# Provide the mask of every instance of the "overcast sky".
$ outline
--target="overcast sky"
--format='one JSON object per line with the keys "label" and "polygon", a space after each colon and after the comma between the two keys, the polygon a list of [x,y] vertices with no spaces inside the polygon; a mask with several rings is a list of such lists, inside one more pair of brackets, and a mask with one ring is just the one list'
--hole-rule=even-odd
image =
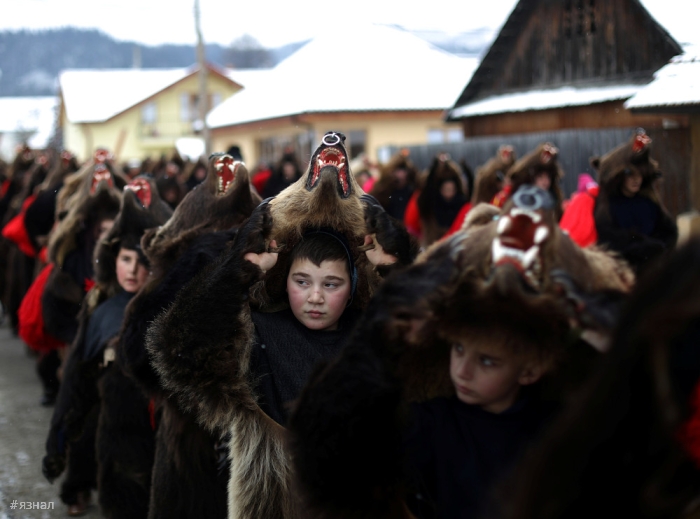
{"label": "overcast sky", "polygon": [[[354,0],[350,1],[316,0],[200,0],[204,41],[228,44],[247,32],[269,48],[313,37],[320,30],[335,26],[350,24],[359,20],[396,24],[411,29],[426,29],[457,33],[484,27],[496,30],[503,24],[518,0]],[[98,28],[119,40],[136,41],[151,45],[165,43],[193,43],[195,39],[193,16],[194,0],[0,0],[0,30],[37,29],[70,26],[85,28]],[[699,0],[641,0],[657,19],[679,42],[698,41],[697,18],[700,7]]]}

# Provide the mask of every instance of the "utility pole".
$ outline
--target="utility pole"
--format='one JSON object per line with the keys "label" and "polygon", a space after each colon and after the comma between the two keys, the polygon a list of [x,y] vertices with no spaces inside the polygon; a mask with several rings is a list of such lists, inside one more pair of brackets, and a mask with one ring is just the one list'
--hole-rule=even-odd
{"label": "utility pole", "polygon": [[211,152],[211,146],[209,130],[206,119],[208,105],[207,84],[207,73],[204,44],[201,29],[199,0],[195,0],[194,7],[195,28],[197,37],[197,61],[199,69],[198,75],[199,83],[199,91],[198,95],[199,101],[198,105],[199,111],[199,119],[202,125],[201,130],[205,145],[205,156],[208,157]]}

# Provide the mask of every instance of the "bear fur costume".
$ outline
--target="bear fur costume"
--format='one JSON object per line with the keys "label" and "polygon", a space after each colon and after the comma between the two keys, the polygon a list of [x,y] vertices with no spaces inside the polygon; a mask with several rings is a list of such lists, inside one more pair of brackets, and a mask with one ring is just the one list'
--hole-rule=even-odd
{"label": "bear fur costume", "polygon": [[[416,203],[420,217],[421,231],[421,246],[426,247],[441,238],[448,230],[462,207],[467,201],[465,179],[457,163],[451,160],[447,154],[440,154],[434,158],[429,170],[421,183],[420,192],[417,196]],[[453,200],[448,203],[440,196],[441,183],[447,180],[455,181],[457,192]],[[444,221],[440,223],[439,212],[443,215],[443,220],[449,220],[449,224]]]}
{"label": "bear fur costume", "polygon": [[473,207],[480,203],[492,203],[493,199],[501,190],[504,186],[507,171],[515,162],[516,156],[512,146],[508,145],[501,145],[494,156],[481,166],[477,168],[471,200]]}
{"label": "bear fur costume", "polygon": [[[48,248],[48,260],[56,265],[46,284],[42,298],[42,308],[46,331],[57,339],[67,344],[73,343],[77,330],[77,317],[83,298],[92,285],[93,271],[92,255],[99,237],[96,227],[102,219],[114,219],[119,211],[122,188],[107,162],[94,162],[92,165],[67,178],[64,186],[58,194],[57,212],[60,222],[50,236]],[[74,190],[72,194],[66,195],[63,190]]]}
{"label": "bear fur costume", "polygon": [[198,424],[193,414],[183,412],[161,386],[149,360],[145,347],[146,331],[151,322],[171,304],[179,290],[207,266],[231,244],[239,226],[260,202],[260,197],[251,190],[248,173],[244,165],[226,154],[213,154],[210,159],[206,179],[186,196],[165,225],[146,234],[141,242],[151,265],[152,273],[146,285],[133,299],[127,308],[118,346],[115,367],[119,368],[154,402],[157,420],[149,513],[149,519],[170,519],[195,517],[213,519],[226,517],[228,470],[218,471],[219,460],[215,448],[220,439],[220,434],[213,434]]}
{"label": "bear fur costume", "polygon": [[[641,129],[627,142],[622,144],[601,157],[592,157],[591,164],[598,172],[599,193],[596,199],[594,214],[596,229],[598,233],[598,242],[621,254],[633,267],[640,267],[667,251],[672,250],[677,241],[678,231],[675,223],[664,207],[656,192],[655,183],[661,175],[657,162],[650,157],[650,148],[651,140]],[[652,233],[648,236],[636,231],[620,228],[613,221],[610,209],[610,198],[621,193],[621,188],[626,172],[636,170],[642,174],[642,184],[638,195],[651,201],[658,209],[658,218]]]}
{"label": "bear fur costume", "polygon": [[697,513],[697,498],[700,493],[700,468],[698,424],[700,417],[700,356],[698,352],[700,335],[700,242],[696,239],[670,254],[642,277],[621,313],[610,350],[601,368],[554,423],[542,440],[494,496],[502,509],[491,517],[529,519],[586,518],[603,510],[606,517],[690,517]]}
{"label": "bear fur costume", "polygon": [[635,279],[627,264],[601,251],[580,249],[558,228],[550,195],[539,189],[527,185],[517,192],[500,214],[492,205],[480,204],[468,217],[466,232],[460,232],[431,246],[410,267],[385,280],[358,324],[348,345],[338,359],[316,369],[298,401],[290,422],[290,443],[297,491],[303,502],[304,518],[408,518],[405,460],[401,445],[407,404],[455,394],[449,374],[450,345],[468,330],[505,331],[516,343],[535,344],[544,361],[552,362],[561,357],[572,331],[571,324],[603,333],[612,330],[617,309]]}
{"label": "bear fur costume", "polygon": [[[255,304],[265,309],[278,308],[286,298],[285,287],[287,256],[308,229],[331,228],[345,237],[358,272],[357,290],[351,306],[362,310],[375,288],[379,275],[365,256],[364,236],[372,234],[385,251],[398,257],[397,267],[411,262],[417,247],[401,224],[389,218],[376,201],[362,192],[350,172],[342,133],[328,132],[314,153],[307,171],[299,180],[272,200],[259,206],[238,233],[232,249],[180,291],[170,309],[158,317],[148,331],[147,345],[164,387],[174,395],[183,409],[198,416],[200,422],[213,431],[230,432],[231,473],[228,491],[228,517],[232,519],[250,519],[264,517],[294,518],[300,516],[291,486],[290,462],[285,445],[285,429],[260,410],[250,375],[250,361],[255,335],[250,308]],[[246,253],[265,251],[274,238],[280,255],[276,265],[263,276],[261,269],[243,258]]]}
{"label": "bear fur costume", "polygon": [[397,169],[404,169],[407,173],[405,188],[402,188],[407,191],[403,204],[404,208],[412,194],[418,180],[419,173],[413,162],[409,158],[410,153],[408,149],[403,149],[390,158],[390,160],[380,168],[379,177],[373,185],[370,193],[389,214],[398,219],[402,218],[404,214],[395,214],[402,204],[392,199],[392,197],[398,188],[394,173]]}
{"label": "bear fur costume", "polygon": [[[94,251],[95,285],[84,298],[78,320],[78,333],[67,354],[64,367],[64,373],[46,444],[47,454],[43,462],[44,475],[51,481],[60,475],[68,463],[68,474],[62,485],[61,498],[68,504],[76,504],[79,492],[87,492],[96,485],[100,488],[100,502],[103,506],[103,512],[115,517],[110,509],[104,506],[112,492],[117,490],[113,484],[105,485],[101,484],[109,465],[103,452],[96,448],[96,436],[101,399],[98,395],[98,380],[103,374],[102,354],[87,358],[85,339],[89,319],[98,306],[121,291],[116,276],[116,260],[122,240],[129,238],[133,241],[143,234],[144,230],[164,222],[170,214],[167,207],[157,196],[152,180],[140,177],[125,187],[120,210],[110,231],[99,241]],[[123,412],[130,417],[138,416],[137,407],[129,405]],[[132,505],[138,510],[138,493],[134,491],[127,504]],[[144,505],[148,503],[148,487],[146,487]],[[137,459],[147,457],[147,453],[139,453]],[[97,480],[95,474],[96,451],[97,455]],[[112,445],[116,442],[112,439],[108,444]],[[150,482],[150,472],[146,481]]]}

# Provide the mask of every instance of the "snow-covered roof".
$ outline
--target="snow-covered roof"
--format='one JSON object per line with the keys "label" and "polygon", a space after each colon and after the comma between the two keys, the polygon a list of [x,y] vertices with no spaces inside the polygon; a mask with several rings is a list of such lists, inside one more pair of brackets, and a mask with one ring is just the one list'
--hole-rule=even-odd
{"label": "snow-covered roof", "polygon": [[493,96],[466,104],[450,111],[450,118],[460,118],[504,113],[551,109],[572,106],[582,106],[597,103],[627,99],[638,91],[643,85],[622,85],[591,87],[574,87],[570,86],[553,89],[546,89],[525,91]]}
{"label": "snow-covered roof", "polygon": [[[147,99],[196,72],[197,66],[186,68],[154,69],[104,69],[64,70],[58,77],[68,120],[74,123],[103,122]],[[220,70],[222,74],[230,80],[240,84],[236,77],[246,76],[247,71],[238,71]]]}
{"label": "snow-covered roof", "polygon": [[700,105],[700,46],[686,48],[684,54],[676,57],[668,64],[657,71],[653,80],[627,101],[624,106],[628,109],[646,109],[656,107],[680,107],[686,105]]}
{"label": "snow-covered roof", "polygon": [[22,132],[33,133],[28,142],[29,146],[35,148],[43,148],[47,146],[55,126],[58,98],[54,97],[0,97],[0,133],[13,133]]}
{"label": "snow-covered roof", "polygon": [[478,64],[476,59],[461,58],[439,49],[431,44],[405,31],[389,26],[369,25],[352,27],[352,33],[343,33],[344,29],[331,30],[315,38],[263,76],[258,77],[259,81],[227,100],[210,112],[207,121],[211,127],[220,127],[304,113],[362,111],[443,110],[452,105]]}

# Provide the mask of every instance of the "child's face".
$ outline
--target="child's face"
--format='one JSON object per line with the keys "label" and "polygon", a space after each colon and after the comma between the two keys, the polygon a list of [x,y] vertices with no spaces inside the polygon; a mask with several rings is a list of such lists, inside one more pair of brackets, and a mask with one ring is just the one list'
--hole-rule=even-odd
{"label": "child's face", "polygon": [[634,169],[630,169],[629,173],[625,175],[622,187],[622,192],[625,196],[630,197],[634,196],[640,191],[643,179],[641,174],[638,170]]}
{"label": "child's face", "polygon": [[126,292],[133,293],[137,292],[145,283],[148,275],[148,270],[143,264],[139,262],[139,258],[138,253],[134,250],[121,248],[116,261],[116,270],[117,280],[119,284]]}
{"label": "child's face", "polygon": [[488,412],[501,413],[513,405],[517,397],[521,385],[532,384],[540,378],[540,371],[536,365],[527,362],[501,349],[486,345],[481,341],[476,340],[472,342],[464,341],[453,344],[451,352],[450,374],[458,399],[467,404],[478,405]]}
{"label": "child's face", "polygon": [[337,329],[339,319],[343,313],[351,296],[351,283],[347,269],[346,262],[339,260],[323,261],[320,266],[315,266],[309,259],[297,259],[292,263],[287,280],[287,290],[292,311],[295,317],[309,329],[318,330],[333,330]]}

